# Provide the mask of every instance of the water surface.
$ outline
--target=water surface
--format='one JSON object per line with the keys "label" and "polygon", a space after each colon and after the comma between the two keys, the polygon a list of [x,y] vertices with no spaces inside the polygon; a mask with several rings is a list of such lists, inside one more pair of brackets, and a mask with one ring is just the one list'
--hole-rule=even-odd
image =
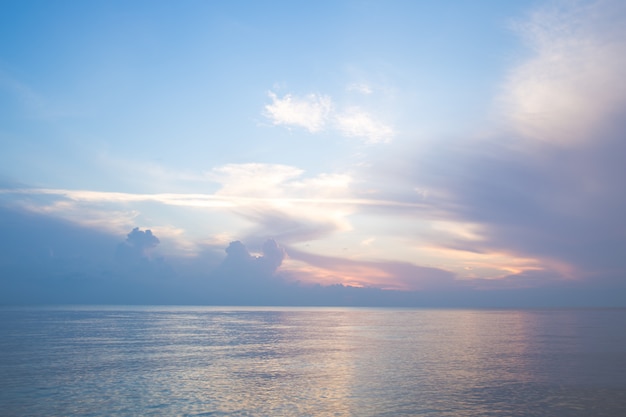
{"label": "water surface", "polygon": [[67,307],[59,308],[0,308],[0,416],[108,416],[112,415],[199,416],[626,416],[626,310],[431,310],[283,308],[127,307]]}

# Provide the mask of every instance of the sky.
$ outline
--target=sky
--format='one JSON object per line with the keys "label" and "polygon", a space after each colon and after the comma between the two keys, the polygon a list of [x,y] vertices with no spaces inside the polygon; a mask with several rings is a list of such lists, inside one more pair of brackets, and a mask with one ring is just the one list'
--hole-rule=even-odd
{"label": "sky", "polygon": [[626,306],[626,91],[626,4],[622,1],[351,1],[60,1],[0,0],[0,304],[58,303],[487,306]]}

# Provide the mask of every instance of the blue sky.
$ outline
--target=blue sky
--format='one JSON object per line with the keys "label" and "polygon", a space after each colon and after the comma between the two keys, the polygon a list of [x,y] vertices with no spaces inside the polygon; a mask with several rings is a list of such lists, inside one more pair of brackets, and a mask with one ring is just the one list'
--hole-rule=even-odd
{"label": "blue sky", "polygon": [[[1,1],[0,6],[0,204],[4,217],[3,286],[18,298],[34,288],[64,288],[64,276],[91,276],[93,280],[78,286],[100,288],[104,276],[119,277],[122,287],[107,286],[112,294],[132,281],[135,289],[184,287],[189,294],[229,287],[214,277],[244,274],[259,283],[279,282],[288,288],[337,285],[465,296],[531,293],[557,305],[595,293],[594,303],[626,305],[626,194],[622,186],[626,100],[626,7],[619,1],[418,2],[414,1],[250,2],[147,2]],[[148,230],[158,242],[142,244]],[[55,236],[43,238],[41,228]]]}

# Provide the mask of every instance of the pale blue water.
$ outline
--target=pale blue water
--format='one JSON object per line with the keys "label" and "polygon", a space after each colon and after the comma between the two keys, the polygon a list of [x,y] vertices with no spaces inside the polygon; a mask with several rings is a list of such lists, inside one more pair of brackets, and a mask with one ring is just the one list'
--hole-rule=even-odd
{"label": "pale blue water", "polygon": [[626,310],[571,310],[537,311],[344,309],[269,309],[162,307],[75,307],[67,308],[0,308],[0,415],[5,416],[199,416],[626,416]]}

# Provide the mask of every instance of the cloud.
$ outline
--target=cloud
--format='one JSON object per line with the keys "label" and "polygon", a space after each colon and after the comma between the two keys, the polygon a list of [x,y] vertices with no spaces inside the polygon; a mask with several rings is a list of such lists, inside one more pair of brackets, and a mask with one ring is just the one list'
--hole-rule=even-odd
{"label": "cloud", "polygon": [[420,266],[408,262],[349,259],[333,256],[327,256],[315,254],[289,247],[287,251],[292,275],[305,282],[314,283],[323,283],[327,285],[342,283],[360,287],[371,287],[392,290],[414,291],[419,290],[453,290],[462,286],[467,287],[463,282],[455,282],[455,275],[451,272],[436,268]]}
{"label": "cloud", "polygon": [[[430,237],[431,243],[467,252],[465,263],[477,265],[493,264],[494,259],[486,258],[486,254],[504,253],[508,257],[497,261],[503,271],[519,269],[519,277],[531,270],[541,270],[543,279],[552,281],[568,279],[593,280],[602,275],[620,276],[626,271],[626,259],[621,255],[626,249],[626,230],[621,213],[626,212],[626,195],[618,191],[622,189],[621,179],[626,177],[626,167],[615,155],[625,155],[626,145],[621,138],[626,125],[621,121],[605,126],[609,131],[594,131],[593,146],[568,149],[545,147],[533,152],[520,152],[505,145],[511,137],[498,135],[478,152],[472,144],[457,144],[454,149],[443,147],[415,158],[415,169],[409,176],[420,185],[435,190],[446,190],[430,201],[438,215],[452,223],[479,225],[470,235],[458,234],[448,241],[446,235]],[[481,271],[474,271],[479,276],[489,276]]]}
{"label": "cloud", "polygon": [[[422,210],[424,205],[419,202],[403,202],[391,199],[375,198],[357,198],[352,175],[348,173],[324,173],[308,177],[303,170],[288,165],[251,163],[247,164],[228,164],[208,171],[205,175],[217,184],[217,190],[213,194],[179,193],[141,194],[83,190],[20,188],[10,188],[0,189],[0,201],[30,211],[59,217],[83,225],[116,233],[125,233],[136,224],[142,224],[168,237],[166,245],[174,245],[188,255],[202,247],[189,241],[189,234],[199,235],[197,224],[192,231],[180,223],[175,226],[158,226],[158,220],[164,207],[171,207],[176,209],[180,218],[191,224],[190,215],[195,218],[203,212],[219,215],[223,226],[207,224],[205,228],[213,234],[236,233],[246,239],[255,239],[259,236],[270,236],[290,244],[325,237],[336,232],[350,230],[349,216],[357,210],[396,206],[398,210]],[[181,234],[180,227],[185,227],[189,233]],[[205,239],[197,235],[195,239]]]}
{"label": "cloud", "polygon": [[86,228],[68,221],[40,214],[0,206],[0,229],[2,233],[0,237],[0,265],[16,265],[20,263],[28,267],[62,260],[95,259],[100,261],[111,254],[111,249],[115,246],[116,238],[113,234]]}
{"label": "cloud", "polygon": [[251,282],[257,285],[264,284],[264,280],[271,278],[280,266],[285,258],[285,250],[277,244],[275,240],[269,239],[264,242],[262,246],[262,253],[259,257],[251,255],[247,248],[241,241],[232,241],[225,250],[227,255],[216,272],[217,278],[240,282]]}
{"label": "cloud", "polygon": [[[0,226],[3,232],[0,238],[0,304],[152,304],[235,305],[291,305],[422,306],[601,305],[622,305],[624,291],[601,292],[583,286],[531,292],[505,292],[501,288],[520,288],[520,277],[510,277],[505,286],[492,285],[489,291],[475,291],[473,283],[458,281],[451,272],[400,262],[348,259],[315,255],[291,248],[286,251],[276,241],[266,240],[260,247],[260,254],[251,254],[242,242],[234,242],[228,246],[225,257],[210,253],[191,262],[187,259],[175,259],[176,274],[159,260],[120,266],[113,257],[119,236],[105,234],[42,214],[21,212],[0,207]],[[137,228],[129,232],[123,245],[142,251],[151,251],[157,247],[156,235]],[[545,278],[531,271],[522,278],[529,283]],[[417,289],[413,292],[386,291],[380,288]],[[348,281],[354,285],[321,285]]]}
{"label": "cloud", "polygon": [[346,217],[351,211],[350,189],[351,177],[346,174],[322,174],[309,178],[302,178],[303,171],[294,167],[274,164],[232,164],[214,170],[215,176],[222,186],[215,195],[234,197],[258,197],[259,199],[246,205],[240,205],[233,211],[255,225],[247,234],[250,238],[257,236],[273,236],[281,241],[290,242],[319,238],[334,231],[349,229]]}
{"label": "cloud", "polygon": [[159,239],[153,235],[151,230],[142,231],[136,227],[127,235],[126,242],[127,244],[143,253],[147,252],[146,251],[155,247],[160,243]]}
{"label": "cloud", "polygon": [[144,300],[143,295],[158,292],[158,289],[145,287],[140,290],[134,286],[144,278],[139,274],[124,275],[117,267],[114,257],[118,236],[38,213],[27,212],[0,207],[0,229],[3,233],[0,237],[0,304],[45,304],[133,302],[140,303]]}
{"label": "cloud", "polygon": [[301,176],[305,172],[295,167],[286,165],[276,164],[246,163],[248,164],[229,164],[213,169],[209,175],[213,180],[221,184],[221,188],[215,195],[232,196],[269,197],[278,195],[283,196],[282,187],[291,180]]}
{"label": "cloud", "polygon": [[225,250],[227,255],[223,262],[223,266],[235,268],[239,267],[242,265],[247,265],[252,262],[254,258],[250,254],[244,244],[239,241],[232,241],[229,245]]}
{"label": "cloud", "polygon": [[593,132],[609,119],[616,116],[615,110],[623,107],[626,103],[626,85],[622,79],[626,69],[626,3],[619,1],[580,2],[552,3],[533,12],[528,20],[518,23],[515,27],[529,46],[532,55],[511,72],[505,85],[501,102],[505,116],[517,131],[526,137],[562,146],[570,146],[594,140]]}
{"label": "cloud", "polygon": [[290,93],[281,98],[277,97],[275,93],[269,91],[268,95],[273,102],[265,106],[265,116],[270,119],[274,125],[284,125],[288,127],[293,126],[302,127],[313,133],[323,130],[328,120],[329,115],[332,111],[333,105],[331,98],[323,95],[311,94],[301,98],[294,98]]}
{"label": "cloud", "polygon": [[271,273],[275,272],[282,263],[285,257],[285,250],[277,244],[275,240],[269,239],[263,244],[262,249],[262,256],[258,258],[260,264],[262,269]]}
{"label": "cloud", "polygon": [[351,212],[347,210],[328,210],[323,207],[309,206],[303,211],[282,210],[271,207],[259,207],[240,210],[239,214],[255,225],[246,232],[247,239],[253,239],[257,236],[273,236],[283,242],[294,243],[320,239],[341,231],[349,230],[351,226],[346,218]]}
{"label": "cloud", "polygon": [[135,265],[142,264],[146,265],[152,260],[157,260],[161,262],[162,258],[152,256],[152,250],[161,242],[149,229],[144,231],[140,230],[137,226],[127,235],[125,242],[123,242],[117,246],[116,255],[117,260],[123,264],[130,265]]}
{"label": "cloud", "polygon": [[[467,169],[473,173],[454,189],[468,203],[474,204],[476,209],[466,212],[490,225],[488,236],[494,245],[505,245],[543,259],[545,263],[562,266],[548,268],[555,275],[565,275],[564,271],[580,279],[594,280],[601,276],[616,276],[626,272],[626,262],[621,254],[626,247],[626,229],[621,215],[626,209],[626,196],[623,192],[622,178],[626,178],[626,167],[617,155],[626,155],[626,143],[623,138],[626,130],[626,85],[622,79],[626,69],[626,3],[619,1],[595,1],[589,2],[555,3],[534,12],[528,21],[520,25],[520,31],[533,49],[533,56],[513,70],[505,86],[512,104],[510,108],[514,128],[522,137],[514,134],[503,142],[515,143],[514,150],[493,145],[491,152],[469,158]],[[529,136],[539,143],[528,143]]]}
{"label": "cloud", "polygon": [[[503,82],[509,107],[501,108],[504,124],[493,126],[489,134],[461,136],[418,148],[413,144],[399,144],[376,157],[352,176],[369,189],[359,188],[361,195],[398,203],[390,206],[359,207],[359,214],[368,213],[375,219],[395,217],[407,229],[396,233],[410,243],[415,262],[447,270],[476,288],[587,288],[614,288],[619,295],[626,286],[626,227],[626,195],[623,184],[626,173],[623,157],[626,153],[626,92],[623,80],[626,45],[626,7],[623,2],[572,3],[549,10],[543,9],[532,15],[527,26],[522,25],[524,36],[531,36],[531,30],[536,30],[532,54],[517,64]],[[378,244],[385,236],[376,236]],[[419,197],[414,190],[424,190]],[[401,202],[414,204],[402,207]]]}
{"label": "cloud", "polygon": [[[623,2],[594,2],[590,3],[559,3],[565,7],[538,11],[523,28],[537,49],[532,56],[511,70],[511,75],[505,82],[510,101],[508,124],[480,139],[460,139],[434,145],[428,150],[414,151],[409,159],[399,155],[388,172],[399,166],[408,168],[384,182],[397,183],[409,180],[408,186],[429,190],[428,202],[441,218],[455,223],[479,225],[473,236],[459,236],[452,242],[433,236],[432,244],[476,253],[474,266],[479,267],[490,261],[485,254],[507,254],[513,262],[503,269],[508,284],[518,279],[526,282],[561,283],[577,280],[583,283],[622,287],[626,286],[626,228],[623,218],[626,207],[626,194],[622,191],[626,168],[621,156],[626,154],[626,90],[622,78],[626,68],[626,7]],[[486,275],[479,269],[473,269],[477,276]],[[383,171],[376,166],[371,172]]]}
{"label": "cloud", "polygon": [[[313,177],[301,178],[305,172],[298,168],[286,165],[250,163],[251,164],[230,164],[218,167],[207,173],[206,177],[219,184],[220,188],[214,193],[134,193],[72,189],[46,188],[0,188],[0,202],[19,206],[24,209],[52,214],[65,212],[77,207],[72,205],[78,203],[107,203],[111,205],[123,205],[147,202],[154,202],[170,206],[196,208],[222,208],[226,209],[256,205],[260,203],[283,204],[306,204],[372,206],[395,206],[407,208],[417,208],[423,205],[415,201],[405,202],[381,198],[357,198],[350,188],[353,181],[351,174],[323,173]],[[123,217],[124,221],[120,224],[125,227],[132,222],[137,213],[130,211],[124,215],[120,212],[114,217]],[[76,220],[80,218],[79,214],[88,207],[82,206],[73,213]],[[93,225],[97,224],[100,219],[94,218]]]}
{"label": "cloud", "polygon": [[[277,204],[288,203],[299,204],[317,203],[328,205],[341,205],[345,204],[367,206],[394,206],[408,208],[418,208],[424,205],[413,202],[396,201],[392,199],[372,198],[330,197],[317,198],[311,195],[313,190],[301,186],[305,184],[314,184],[319,181],[317,177],[309,180],[289,182],[289,187],[301,189],[300,196],[266,197],[248,197],[233,193],[233,195],[190,193],[157,193],[153,194],[64,189],[25,188],[19,189],[0,189],[0,194],[16,196],[48,196],[52,198],[64,198],[77,202],[106,202],[123,204],[145,202],[155,202],[167,205],[186,207],[215,208],[227,208],[251,205],[260,202],[272,202]],[[35,201],[30,205],[22,205],[23,208],[35,211],[54,213],[58,205],[41,201],[38,205]],[[320,182],[327,183],[323,178]]]}
{"label": "cloud", "polygon": [[350,92],[356,92],[361,94],[368,95],[372,94],[373,92],[372,88],[368,85],[363,83],[352,83],[352,84],[347,85],[346,90]]}
{"label": "cloud", "polygon": [[345,136],[350,137],[357,137],[364,138],[367,143],[384,143],[388,142],[392,139],[394,132],[392,128],[375,119],[369,114],[357,108],[353,107],[346,110],[336,116],[336,122],[338,130]]}
{"label": "cloud", "polygon": [[[294,98],[290,93],[279,99],[274,92],[268,92],[273,103],[265,106],[265,116],[275,125],[295,126],[305,128],[312,133],[317,133],[329,128],[348,138],[358,138],[369,144],[390,142],[395,134],[393,128],[379,120],[370,113],[357,106],[350,106],[344,109],[338,110],[334,106],[330,97],[311,94],[303,98]],[[360,92],[368,95],[372,92],[362,85]]]}

